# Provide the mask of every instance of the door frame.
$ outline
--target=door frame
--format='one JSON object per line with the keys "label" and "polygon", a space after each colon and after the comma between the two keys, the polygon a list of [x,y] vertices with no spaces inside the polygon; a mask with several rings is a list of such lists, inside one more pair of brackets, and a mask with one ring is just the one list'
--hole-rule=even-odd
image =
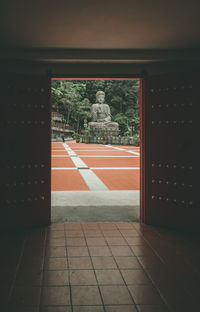
{"label": "door frame", "polygon": [[140,222],[145,223],[147,219],[147,193],[148,189],[146,175],[146,151],[147,147],[146,136],[146,126],[145,128],[147,118],[145,100],[145,80],[143,76],[138,74],[128,75],[117,75],[109,74],[111,75],[105,74],[106,75],[98,74],[89,74],[91,75],[85,74],[78,74],[74,75],[70,74],[60,74],[62,75],[55,74],[51,74],[50,77],[51,81],[54,80],[140,80],[140,216],[139,218]]}

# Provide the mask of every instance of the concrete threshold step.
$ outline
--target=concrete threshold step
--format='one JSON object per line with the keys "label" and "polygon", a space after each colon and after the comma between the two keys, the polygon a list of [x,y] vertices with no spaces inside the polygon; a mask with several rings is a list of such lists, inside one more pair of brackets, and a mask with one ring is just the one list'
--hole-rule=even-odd
{"label": "concrete threshold step", "polygon": [[67,206],[63,207],[59,206],[53,206],[51,212],[52,218],[52,222],[128,222],[139,221],[139,206]]}
{"label": "concrete threshold step", "polygon": [[99,207],[103,206],[107,207],[112,206],[139,206],[140,194],[139,190],[134,190],[128,191],[130,190],[114,191],[105,190],[101,191],[51,191],[51,200],[52,206],[60,207],[64,207],[66,206],[70,207],[74,206],[81,207],[94,206]]}

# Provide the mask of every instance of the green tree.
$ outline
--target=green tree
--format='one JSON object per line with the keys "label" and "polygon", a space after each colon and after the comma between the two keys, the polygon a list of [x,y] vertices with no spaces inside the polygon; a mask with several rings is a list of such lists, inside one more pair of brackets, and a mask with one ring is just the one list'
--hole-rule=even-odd
{"label": "green tree", "polygon": [[91,104],[88,98],[84,98],[83,100],[77,103],[76,104],[74,108],[72,113],[71,120],[72,124],[73,124],[76,131],[77,132],[79,132],[79,130],[84,128],[84,120],[91,120],[91,111],[90,113]]}
{"label": "green tree", "polygon": [[127,135],[127,133],[138,134],[139,132],[139,98],[140,80],[52,80],[52,101],[56,101],[59,105],[59,110],[65,117],[68,123],[78,132],[79,130],[84,128],[83,124],[85,119],[89,122],[91,119],[90,107],[96,102],[96,92],[100,90],[106,92],[105,103],[109,104],[111,110],[112,120],[119,123],[120,133],[122,135]]}
{"label": "green tree", "polygon": [[71,118],[71,114],[72,114],[74,110],[77,110],[77,108],[82,99],[82,95],[83,96],[85,91],[85,87],[86,87],[84,83],[79,83],[79,84],[72,82],[74,81],[57,80],[53,80],[52,83],[52,101],[56,101],[59,105],[59,112],[63,114],[68,124],[74,123],[73,122],[73,118]]}

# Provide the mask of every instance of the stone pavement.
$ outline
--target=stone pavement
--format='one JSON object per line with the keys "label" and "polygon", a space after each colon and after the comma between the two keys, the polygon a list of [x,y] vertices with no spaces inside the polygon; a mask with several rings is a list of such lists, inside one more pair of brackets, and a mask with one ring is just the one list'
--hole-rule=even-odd
{"label": "stone pavement", "polygon": [[89,144],[70,142],[65,143],[53,142],[52,145],[52,221],[88,222],[93,221],[129,221],[138,220],[139,214],[139,175],[140,171],[139,158],[139,148],[132,146],[117,146],[94,144]]}

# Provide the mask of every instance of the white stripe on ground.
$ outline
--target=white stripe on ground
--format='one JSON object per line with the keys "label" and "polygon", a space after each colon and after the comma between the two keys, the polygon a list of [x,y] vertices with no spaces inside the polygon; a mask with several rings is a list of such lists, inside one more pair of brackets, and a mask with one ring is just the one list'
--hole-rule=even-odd
{"label": "white stripe on ground", "polygon": [[128,152],[133,154],[140,155],[140,153],[132,151],[117,147],[110,145],[105,145],[108,147],[118,150]]}
{"label": "white stripe on ground", "polygon": [[[72,160],[79,171],[85,182],[88,186],[91,191],[104,191],[109,189],[107,187],[95,174],[79,157],[67,144],[63,144],[65,148],[68,152],[71,157]],[[74,157],[75,156],[77,157]]]}
{"label": "white stripe on ground", "polygon": [[119,170],[117,169],[121,170],[120,169],[130,170],[128,169],[135,170],[140,170],[140,168],[138,167],[90,167],[91,170],[98,170],[96,169],[103,170],[113,170],[111,169],[117,170],[115,169]]}
{"label": "white stripe on ground", "polygon": [[77,168],[80,169],[86,168],[89,169],[89,167],[78,157],[72,157],[71,159],[74,163]]}
{"label": "white stripe on ground", "polygon": [[139,156],[140,154],[140,153],[132,151],[129,151],[127,150],[125,151]]}
{"label": "white stripe on ground", "polygon": [[80,169],[79,171],[82,176],[84,180],[87,184],[91,191],[109,191],[109,190],[105,184],[101,181],[91,169],[90,170],[86,170]]}
{"label": "white stripe on ground", "polygon": [[68,150],[69,157],[70,156],[77,156],[77,155],[74,151],[70,151]]}

